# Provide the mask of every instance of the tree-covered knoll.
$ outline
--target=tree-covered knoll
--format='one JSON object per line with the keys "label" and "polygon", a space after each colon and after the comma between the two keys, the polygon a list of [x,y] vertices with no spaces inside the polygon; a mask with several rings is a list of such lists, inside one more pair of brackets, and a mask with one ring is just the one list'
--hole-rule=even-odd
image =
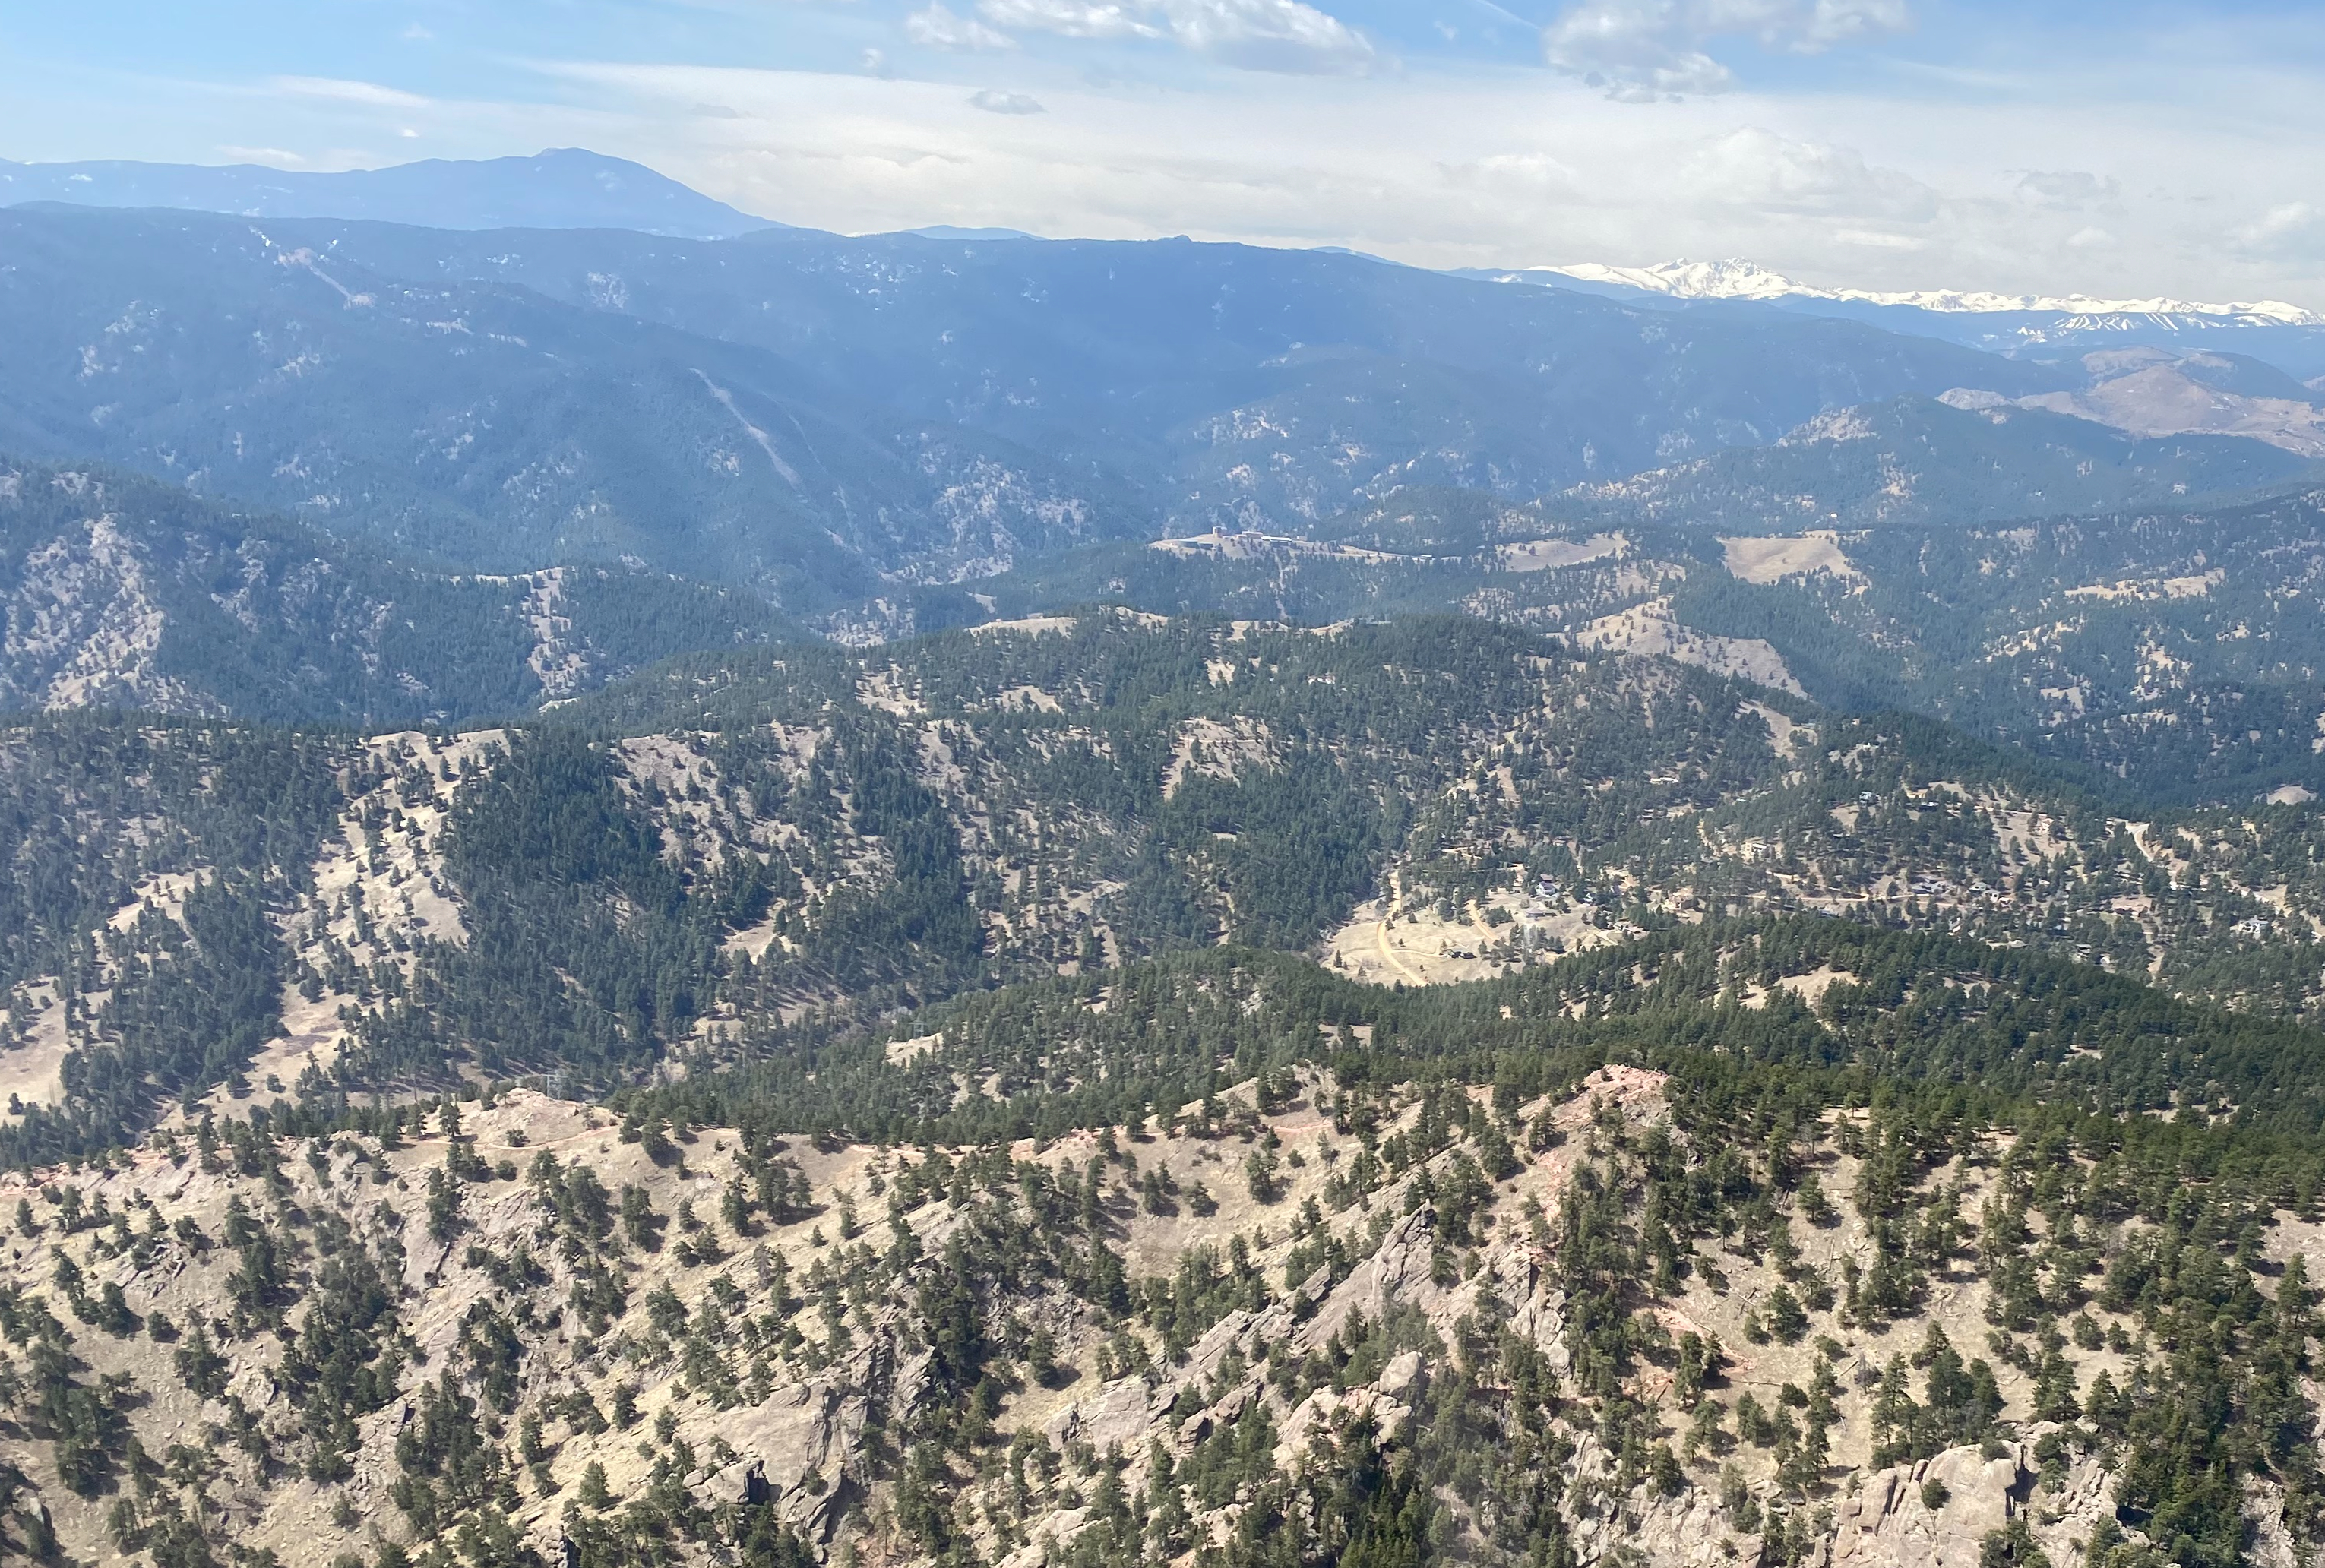
{"label": "tree-covered knoll", "polygon": [[[1056,1513],[1080,1509],[1070,1560],[1100,1568],[1191,1551],[1209,1565],[1579,1562],[1616,1522],[1678,1510],[1792,1568],[1814,1561],[1851,1482],[1883,1466],[2026,1441],[2037,1508],[2067,1476],[2105,1471],[2093,1562],[2104,1568],[2232,1568],[2254,1540],[2248,1499],[2304,1542],[2319,1518],[2311,1361],[2317,1302],[2275,1232],[2316,1224],[2325,1171],[2314,1032],[2177,1002],[2087,965],[1934,936],[1802,918],[1703,923],[1480,985],[1392,990],[1359,985],[1290,954],[1221,947],[966,996],[876,1026],[796,1021],[736,1060],[698,1052],[682,1081],[617,1094],[603,1113],[478,1085],[436,1099],[313,1093],[59,1176],[24,1204],[0,1307],[0,1389],[39,1485],[125,1550],[217,1551],[220,1486],[267,1517],[295,1479],[336,1498],[359,1468],[381,1480],[330,1516],[369,1568],[661,1564],[709,1554],[795,1566],[816,1538],[913,1560],[1002,1556]],[[570,736],[470,780],[511,824],[497,855],[585,844],[588,881],[640,900],[663,884],[588,742]],[[810,1479],[721,1440],[798,1409],[830,1412]],[[1023,1418],[1060,1396],[1148,1411],[1138,1442],[1105,1448]],[[1321,1296],[1395,1247],[1385,1304],[1301,1335]],[[1230,1195],[1239,1217],[1149,1265],[1157,1225],[1209,1217]],[[186,1408],[212,1452],[199,1465],[155,1435],[159,1411]],[[1360,1397],[1288,1464],[1294,1411]],[[499,791],[530,775],[570,775],[551,815]],[[134,1306],[105,1270],[170,1262]],[[227,1373],[252,1365],[293,1397],[250,1402]],[[1812,1009],[1782,982],[1828,978]]]}
{"label": "tree-covered knoll", "polygon": [[1760,533],[1798,529],[1960,528],[2141,506],[2196,504],[2297,477],[2310,466],[2301,456],[2258,441],[2225,436],[2136,437],[2093,421],[2041,409],[1962,409],[1931,396],[1910,396],[1832,412],[1771,445],[1732,448],[1617,480],[1580,485],[1539,503],[1539,510],[1563,521],[1616,528],[1676,524],[1731,533]]}
{"label": "tree-covered knoll", "polygon": [[[941,1003],[881,1028],[796,1025],[773,1033],[731,1068],[653,1091],[643,1103],[697,1121],[872,1139],[973,1143],[1178,1114],[1233,1083],[1300,1064],[1332,1065],[1345,1075],[1513,1080],[1536,1094],[1615,1060],[1714,1079],[1768,1072],[1839,1103],[1871,1103],[1897,1084],[1922,1084],[1975,1118],[2060,1115],[2116,1122],[2130,1136],[2204,1142],[2215,1124],[2256,1146],[2325,1147],[2325,1041],[2312,1029],[2180,1001],[2128,978],[2030,951],[1827,919],[1794,918],[1695,924],[1565,959],[1495,982],[1413,989],[1361,985],[1293,955],[1228,947],[1181,954],[1112,971],[1035,982]],[[1778,982],[1822,971],[1834,974],[1812,1009]],[[886,1059],[894,1041],[935,1038],[901,1066]]]}

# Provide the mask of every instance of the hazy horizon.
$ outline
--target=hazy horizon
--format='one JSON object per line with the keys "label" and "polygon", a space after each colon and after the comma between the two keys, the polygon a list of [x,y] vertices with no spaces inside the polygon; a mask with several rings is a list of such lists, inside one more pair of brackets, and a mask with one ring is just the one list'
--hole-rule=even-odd
{"label": "hazy horizon", "polygon": [[2325,142],[2311,109],[2325,73],[2325,21],[2293,5],[2012,8],[1965,0],[1607,0],[1524,11],[1476,0],[1396,5],[1379,0],[977,0],[662,4],[618,0],[560,8],[550,49],[538,14],[439,3],[305,9],[259,0],[184,14],[150,4],[17,18],[0,37],[0,157],[43,162],[111,158],[329,170],[581,146],[639,161],[755,216],[852,234],[947,224],[1104,239],[1162,235],[1350,248],[1434,267],[1746,257],[1815,285],[2286,300],[2325,309],[2325,214],[2308,189]]}

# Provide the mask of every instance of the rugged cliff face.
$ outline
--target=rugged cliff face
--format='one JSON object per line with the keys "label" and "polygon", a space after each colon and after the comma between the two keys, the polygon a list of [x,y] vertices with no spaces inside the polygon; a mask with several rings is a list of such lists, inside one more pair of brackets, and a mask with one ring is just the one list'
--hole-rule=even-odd
{"label": "rugged cliff face", "polygon": [[[2157,1508],[2131,1403],[2168,1379],[2154,1304],[2086,1291],[2072,1318],[2029,1320],[2014,1270],[2035,1259],[2058,1286],[2146,1257],[2171,1229],[2137,1219],[2087,1230],[2042,1191],[2104,1170],[1989,1136],[1900,1171],[1876,1119],[1841,1112],[1768,1154],[1791,1180],[1780,1203],[1690,1241],[1682,1195],[1743,1175],[1733,1153],[1696,1148],[1663,1075],[1613,1066],[1533,1101],[1306,1074],[1262,1075],[1158,1121],[979,1148],[791,1144],[755,1130],[672,1125],[505,1088],[479,1099],[350,1111],[335,1130],[288,1114],[169,1127],[131,1155],[0,1182],[0,1217],[14,1212],[0,1291],[9,1540],[88,1563],[146,1554],[157,1563],[903,1563],[1474,1561],[1913,1568],[2145,1561]],[[2255,1319],[2305,1347],[2316,1227],[2278,1213],[2258,1251]],[[2239,1484],[2253,1561],[2304,1563],[2307,1500],[2265,1476]],[[1930,1234],[1917,1281],[1894,1277],[1879,1230],[1902,1211]]]}

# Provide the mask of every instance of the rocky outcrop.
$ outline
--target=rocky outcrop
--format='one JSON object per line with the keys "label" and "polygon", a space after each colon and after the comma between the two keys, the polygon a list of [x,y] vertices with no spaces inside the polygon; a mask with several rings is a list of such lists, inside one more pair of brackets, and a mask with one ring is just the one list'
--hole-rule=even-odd
{"label": "rocky outcrop", "polygon": [[2312,1542],[2305,1554],[2284,1517],[2284,1499],[2282,1489],[2271,1482],[2259,1487],[2248,1499],[2246,1513],[2253,1532],[2246,1545],[2246,1560],[2256,1568],[2305,1568],[2315,1560],[2316,1545]]}
{"label": "rocky outcrop", "polygon": [[1573,1542],[1579,1562],[1614,1562],[1618,1548],[1626,1549],[1648,1568],[1758,1568],[1761,1559],[1758,1537],[1737,1536],[1715,1497],[1697,1488],[1668,1497],[1642,1487],[1621,1508],[1577,1520]]}
{"label": "rocky outcrop", "polygon": [[1832,1568],[1977,1568],[1985,1536],[2007,1526],[2021,1506],[2025,1475],[2015,1446],[1990,1460],[1977,1447],[1952,1448],[1927,1461],[1888,1468],[1869,1477],[1858,1496],[1845,1500],[1837,1511]]}
{"label": "rocky outcrop", "polygon": [[1424,1205],[1405,1215],[1384,1235],[1376,1250],[1326,1296],[1310,1321],[1302,1325],[1298,1343],[1302,1350],[1329,1342],[1357,1312],[1377,1323],[1392,1305],[1409,1304],[1426,1311],[1438,1304],[1444,1293],[1431,1281],[1431,1265],[1434,1224],[1434,1212]]}
{"label": "rocky outcrop", "polygon": [[2052,1428],[2036,1427],[2024,1442],[1949,1449],[1928,1460],[1891,1467],[1866,1477],[1860,1491],[1839,1506],[1830,1551],[1830,1568],[1978,1568],[1986,1537],[2022,1517],[2053,1564],[2077,1563],[2098,1522],[2113,1515],[2114,1476],[2087,1456],[2071,1464],[2058,1486],[2042,1487],[2034,1443]]}
{"label": "rocky outcrop", "polygon": [[1046,1435],[1058,1446],[1084,1443],[1101,1456],[1114,1451],[1130,1456],[1143,1452],[1152,1422],[1153,1406],[1143,1379],[1126,1378],[1105,1385],[1088,1399],[1068,1409],[1051,1424]]}

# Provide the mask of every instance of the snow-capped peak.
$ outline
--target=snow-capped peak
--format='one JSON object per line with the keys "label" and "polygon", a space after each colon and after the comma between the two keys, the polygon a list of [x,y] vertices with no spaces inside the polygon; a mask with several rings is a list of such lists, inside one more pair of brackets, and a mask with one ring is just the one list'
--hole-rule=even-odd
{"label": "snow-capped peak", "polygon": [[1855,301],[1950,313],[2041,313],[2076,316],[2139,315],[2234,318],[2256,324],[2325,326],[2325,316],[2278,300],[2217,304],[2169,298],[2109,299],[2076,294],[2062,296],[2019,295],[1950,290],[1898,291],[1824,289],[1801,283],[1750,261],[1733,258],[1712,262],[1675,261],[1635,268],[1591,263],[1543,266],[1506,274],[1512,281],[1552,283],[1546,274],[1595,283],[1624,286],[1683,299],[1772,300],[1785,297]]}
{"label": "snow-capped peak", "polygon": [[1680,260],[1641,267],[1622,267],[1591,263],[1539,267],[1530,271],[1561,274],[1579,281],[1619,285],[1689,299],[1772,299],[1786,295],[1820,292],[1748,260],[1734,258],[1706,262]]}

